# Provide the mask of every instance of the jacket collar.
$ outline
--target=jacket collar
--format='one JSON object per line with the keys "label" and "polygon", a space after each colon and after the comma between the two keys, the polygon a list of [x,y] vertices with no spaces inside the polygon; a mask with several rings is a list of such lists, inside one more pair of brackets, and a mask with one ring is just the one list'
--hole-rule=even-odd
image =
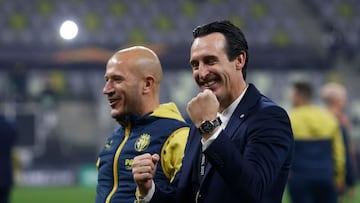
{"label": "jacket collar", "polygon": [[126,126],[130,123],[137,125],[138,124],[147,124],[147,123],[152,121],[157,118],[165,118],[172,119],[180,121],[185,121],[177,107],[175,103],[171,102],[170,103],[166,103],[162,104],[152,112],[149,113],[143,116],[134,114],[127,114],[117,120],[122,126]]}

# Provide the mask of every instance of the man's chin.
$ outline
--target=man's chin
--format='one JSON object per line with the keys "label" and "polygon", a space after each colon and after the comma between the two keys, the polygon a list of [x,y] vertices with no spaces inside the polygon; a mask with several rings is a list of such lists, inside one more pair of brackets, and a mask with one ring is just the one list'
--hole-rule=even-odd
{"label": "man's chin", "polygon": [[115,119],[116,118],[119,116],[119,113],[115,112],[111,112],[111,117]]}
{"label": "man's chin", "polygon": [[112,118],[117,119],[123,117],[123,114],[120,112],[116,110],[112,110],[111,113]]}

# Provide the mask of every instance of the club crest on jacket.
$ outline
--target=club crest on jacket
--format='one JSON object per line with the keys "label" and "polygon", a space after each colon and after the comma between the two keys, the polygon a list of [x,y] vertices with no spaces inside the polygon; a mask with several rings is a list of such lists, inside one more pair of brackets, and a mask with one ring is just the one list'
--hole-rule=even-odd
{"label": "club crest on jacket", "polygon": [[134,145],[136,151],[140,152],[148,148],[148,147],[150,143],[151,136],[148,134],[145,133],[143,134],[136,140],[135,145],[135,147]]}

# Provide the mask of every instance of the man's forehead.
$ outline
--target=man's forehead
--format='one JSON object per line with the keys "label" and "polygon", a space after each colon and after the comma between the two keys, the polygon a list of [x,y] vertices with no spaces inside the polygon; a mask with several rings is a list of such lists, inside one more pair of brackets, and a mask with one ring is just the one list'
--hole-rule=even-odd
{"label": "man's forehead", "polygon": [[203,38],[197,38],[194,42],[192,47],[191,48],[191,57],[203,57],[211,55],[217,55],[225,53],[224,45],[224,41],[222,40],[213,40],[210,38],[207,39]]}

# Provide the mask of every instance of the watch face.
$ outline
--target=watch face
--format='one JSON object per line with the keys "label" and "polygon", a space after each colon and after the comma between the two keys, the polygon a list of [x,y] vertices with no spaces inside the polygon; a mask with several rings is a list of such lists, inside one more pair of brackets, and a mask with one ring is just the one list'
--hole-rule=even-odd
{"label": "watch face", "polygon": [[204,133],[208,133],[212,132],[215,126],[209,121],[205,121],[201,126],[201,128]]}

